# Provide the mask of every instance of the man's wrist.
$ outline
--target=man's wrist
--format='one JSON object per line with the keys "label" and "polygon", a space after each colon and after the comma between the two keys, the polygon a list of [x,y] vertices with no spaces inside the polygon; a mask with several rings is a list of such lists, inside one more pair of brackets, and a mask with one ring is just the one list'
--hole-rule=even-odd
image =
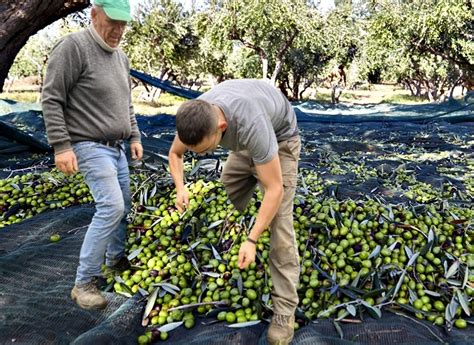
{"label": "man's wrist", "polygon": [[251,238],[252,237],[247,237],[246,241],[247,241],[255,245],[257,245],[257,241]]}

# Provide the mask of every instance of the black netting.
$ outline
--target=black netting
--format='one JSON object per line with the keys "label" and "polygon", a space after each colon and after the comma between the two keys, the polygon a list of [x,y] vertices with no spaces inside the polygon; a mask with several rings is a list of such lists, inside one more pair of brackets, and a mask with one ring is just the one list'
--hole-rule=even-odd
{"label": "black netting", "polygon": [[[77,206],[40,214],[19,224],[0,229],[0,343],[41,344],[61,344],[74,342],[78,344],[135,344],[138,336],[144,332],[141,321],[144,304],[139,298],[129,299],[113,293],[105,293],[110,305],[103,311],[83,311],[71,301],[69,294],[73,284],[82,240],[94,211],[93,206]],[[437,190],[442,190],[447,183],[454,192],[448,195],[450,202],[459,202],[472,205],[472,200],[465,197],[466,171],[472,171],[474,123],[427,122],[427,118],[416,123],[379,121],[375,122],[344,123],[338,122],[342,114],[332,118],[326,115],[325,122],[310,122],[308,117],[300,118],[303,149],[300,167],[316,172],[322,186],[321,195],[357,199],[379,197],[390,203],[409,201],[403,183],[397,183],[400,171],[409,172],[417,181],[425,183]],[[474,344],[474,336],[472,328],[447,332],[428,323],[392,314],[386,311],[381,320],[366,318],[363,323],[340,323],[343,339],[331,320],[321,320],[303,327],[295,333],[294,344],[396,344],[417,345],[446,343],[453,344]],[[196,328],[188,330],[182,327],[170,333],[169,344],[265,344],[267,323],[240,329],[229,328],[225,323],[210,323],[213,319],[196,317]],[[140,117],[140,127],[144,134],[145,161],[136,167],[163,172],[166,167],[167,153],[174,135],[173,119],[169,117]],[[34,156],[30,145],[20,145],[11,136],[0,136],[0,178],[22,172],[14,170],[31,167],[40,170],[52,162],[51,155]],[[219,158],[225,158],[226,152],[220,149],[215,155],[199,160],[200,169],[214,172],[208,176],[217,177],[221,166]],[[30,129],[28,119],[12,115],[7,119],[18,122],[25,121],[23,128]],[[52,233],[59,233],[62,239],[53,244],[49,238]],[[25,111],[33,122],[38,120],[38,112]],[[299,184],[298,197],[304,201],[305,187]],[[361,175],[355,167],[362,164],[366,175]],[[471,108],[466,108],[461,116],[472,116]],[[171,183],[170,177],[159,181],[164,184]],[[39,135],[36,139],[42,143],[44,138]],[[402,108],[407,112],[415,108]],[[313,107],[317,110],[332,110]]]}
{"label": "black netting", "polygon": [[[0,251],[0,343],[37,344],[64,344],[72,341],[95,326],[100,324],[116,311],[126,301],[125,297],[112,293],[106,293],[106,297],[109,302],[107,309],[103,311],[88,311],[80,309],[69,297],[74,282],[80,248],[88,224],[93,214],[94,208],[90,207],[75,207],[58,211],[51,211],[17,225],[10,226],[1,232]],[[58,233],[62,236],[59,242],[50,242],[50,235]]]}

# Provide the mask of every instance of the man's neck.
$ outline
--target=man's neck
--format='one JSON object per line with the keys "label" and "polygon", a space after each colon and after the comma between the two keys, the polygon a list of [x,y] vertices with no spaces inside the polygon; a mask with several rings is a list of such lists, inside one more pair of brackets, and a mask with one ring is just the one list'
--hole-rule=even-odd
{"label": "man's neck", "polygon": [[91,24],[90,27],[90,31],[94,40],[101,48],[110,53],[114,53],[119,48],[114,48],[108,45],[100,35],[95,28],[93,24]]}

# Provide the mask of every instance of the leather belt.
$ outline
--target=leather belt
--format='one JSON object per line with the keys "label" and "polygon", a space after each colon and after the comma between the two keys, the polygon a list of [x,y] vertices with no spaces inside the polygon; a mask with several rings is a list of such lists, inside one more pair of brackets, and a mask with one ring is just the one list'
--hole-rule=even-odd
{"label": "leather belt", "polygon": [[119,139],[121,140],[102,140],[96,141],[99,143],[106,146],[116,148],[122,145],[123,144],[123,140]]}

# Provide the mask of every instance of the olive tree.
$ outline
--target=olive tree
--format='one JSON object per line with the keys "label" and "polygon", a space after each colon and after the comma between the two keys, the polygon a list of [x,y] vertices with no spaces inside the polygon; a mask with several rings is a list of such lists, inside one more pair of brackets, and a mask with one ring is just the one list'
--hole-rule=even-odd
{"label": "olive tree", "polygon": [[377,4],[376,11],[371,19],[368,29],[367,48],[367,61],[370,61],[371,69],[381,69],[386,77],[402,83],[416,96],[425,96],[432,100],[436,100],[449,90],[451,95],[455,86],[467,80],[472,80],[473,76],[474,54],[474,16],[471,1],[429,0],[425,1],[417,0],[406,2],[380,0]]}

